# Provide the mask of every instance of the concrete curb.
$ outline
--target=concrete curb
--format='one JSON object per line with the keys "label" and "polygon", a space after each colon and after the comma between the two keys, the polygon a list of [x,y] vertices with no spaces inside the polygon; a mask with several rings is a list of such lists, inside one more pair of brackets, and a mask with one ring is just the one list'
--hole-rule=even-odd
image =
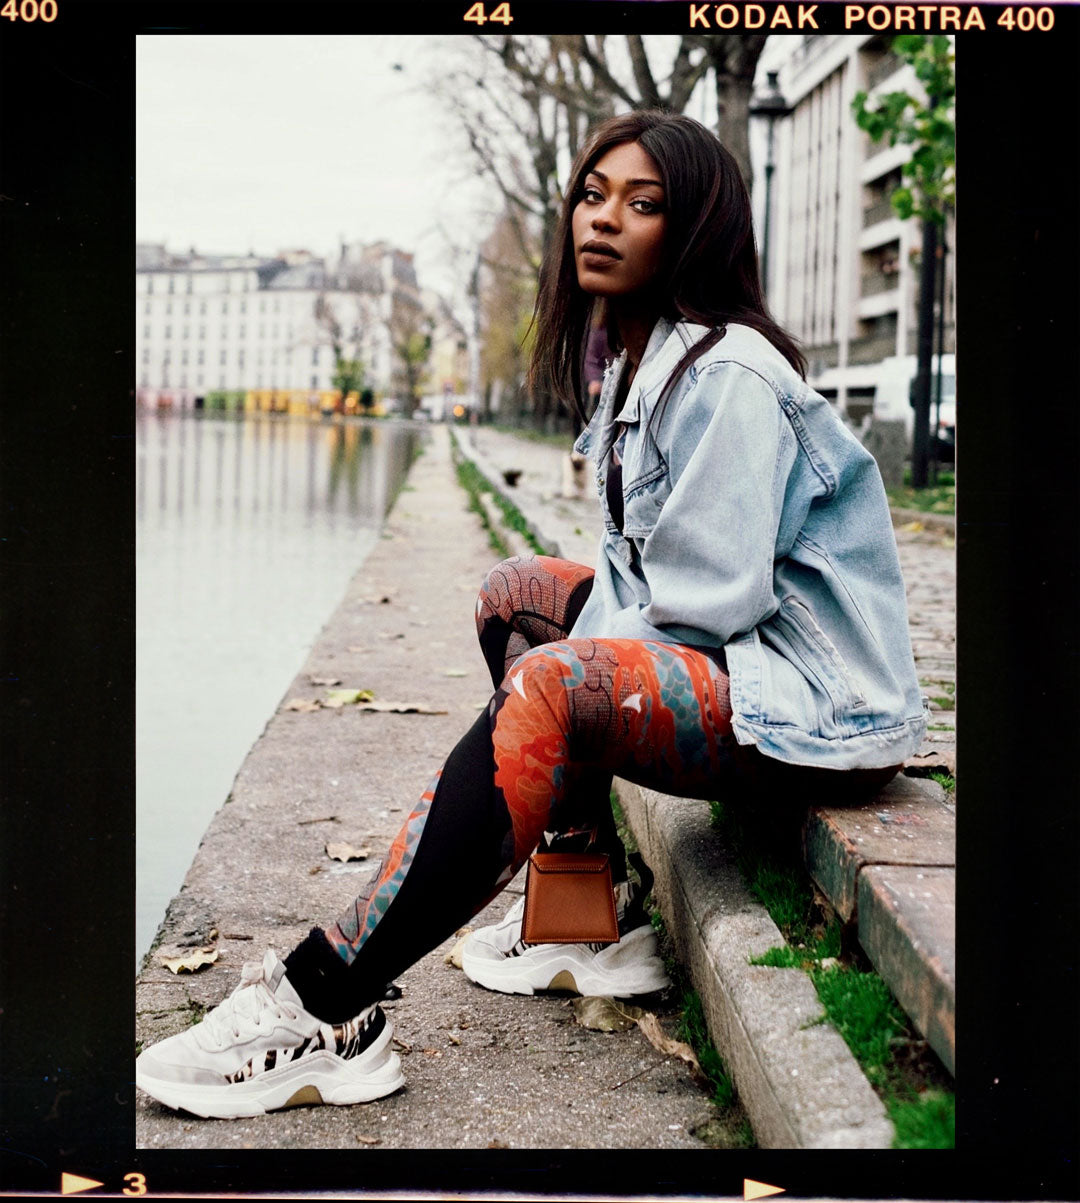
{"label": "concrete curb", "polygon": [[680,958],[700,996],[710,1033],[734,1080],[760,1146],[771,1148],[890,1148],[895,1132],[880,1102],[842,1038],[831,1025],[819,1022],[825,1015],[810,978],[800,970],[750,965],[749,959],[785,942],[764,906],[748,893],[735,862],[713,832],[707,802],[677,799],[619,780],[616,784],[620,802],[656,879],[654,889]]}

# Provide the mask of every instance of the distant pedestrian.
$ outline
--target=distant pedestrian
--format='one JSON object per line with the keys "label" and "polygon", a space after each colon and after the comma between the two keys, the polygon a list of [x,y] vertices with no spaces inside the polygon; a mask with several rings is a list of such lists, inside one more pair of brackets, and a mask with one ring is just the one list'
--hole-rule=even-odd
{"label": "distant pedestrian", "polygon": [[250,1115],[300,1102],[353,1103],[385,1096],[405,1081],[379,1001],[389,981],[453,933],[497,895],[549,831],[554,846],[577,848],[590,840],[613,858],[622,938],[605,946],[522,944],[520,905],[502,923],[472,933],[464,945],[464,972],[488,988],[521,994],[572,982],[579,991],[628,996],[655,990],[666,982],[639,892],[629,884],[607,797],[612,774],[677,795],[721,797],[737,786],[759,791],[764,805],[775,790],[852,799],[883,786],[920,744],[927,724],[909,641],[905,597],[887,503],[874,461],[804,378],[804,360],[790,337],[768,315],[760,290],[749,199],[734,159],[709,131],[687,117],[636,111],[598,126],[574,164],[560,227],[541,274],[532,379],[576,406],[582,403],[582,357],[598,299],[606,303],[615,360],[578,448],[596,463],[605,528],[595,569],[543,556],[510,559],[488,574],[476,606],[477,631],[496,691],[413,809],[369,888],[334,922],[313,932],[281,962],[273,952],[245,968],[238,989],[199,1024],[141,1053],[136,1083],[161,1102],[205,1116]]}

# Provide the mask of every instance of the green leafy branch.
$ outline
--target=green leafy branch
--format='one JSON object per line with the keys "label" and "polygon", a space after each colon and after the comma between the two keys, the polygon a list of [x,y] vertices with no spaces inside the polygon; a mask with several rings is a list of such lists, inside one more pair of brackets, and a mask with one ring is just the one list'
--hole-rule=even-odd
{"label": "green leafy branch", "polygon": [[901,167],[902,184],[889,197],[898,216],[905,219],[913,216],[943,225],[945,213],[955,202],[955,85],[954,56],[949,39],[943,36],[903,35],[892,40],[891,50],[912,66],[925,91],[926,100],[898,90],[870,98],[866,91],[857,92],[851,104],[857,124],[875,143],[887,140],[890,147],[906,143],[914,147],[910,160]]}

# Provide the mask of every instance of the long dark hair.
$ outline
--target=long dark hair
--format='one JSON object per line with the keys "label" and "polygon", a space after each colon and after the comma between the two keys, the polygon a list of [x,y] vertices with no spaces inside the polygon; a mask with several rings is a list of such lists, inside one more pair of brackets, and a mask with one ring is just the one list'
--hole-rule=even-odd
{"label": "long dark hair", "polygon": [[[795,342],[772,318],[762,296],[752,222],[750,199],[735,159],[711,131],[693,119],[659,110],[639,110],[607,120],[593,130],[574,163],[557,230],[543,262],[534,316],[536,335],[528,377],[532,388],[549,390],[585,418],[581,399],[583,351],[595,300],[578,286],[572,231],[572,214],[583,194],[586,175],[609,149],[630,142],[638,142],[656,163],[664,186],[666,211],[665,260],[657,286],[663,316],[712,327],[711,333],[688,351],[669,377],[667,393],[691,362],[722,337],[726,322],[738,322],[760,331],[804,379],[807,365]],[[609,340],[617,337],[609,323]]]}

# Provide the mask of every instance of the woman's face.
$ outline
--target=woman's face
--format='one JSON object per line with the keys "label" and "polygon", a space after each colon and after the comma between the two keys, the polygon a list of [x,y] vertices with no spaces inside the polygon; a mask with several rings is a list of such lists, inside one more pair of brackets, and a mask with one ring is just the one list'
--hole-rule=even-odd
{"label": "woman's face", "polygon": [[662,264],[666,220],[666,200],[659,170],[647,152],[637,142],[623,143],[607,151],[586,175],[583,195],[572,213],[572,232],[578,283],[586,293],[615,298],[629,296],[642,290],[655,278]]}

